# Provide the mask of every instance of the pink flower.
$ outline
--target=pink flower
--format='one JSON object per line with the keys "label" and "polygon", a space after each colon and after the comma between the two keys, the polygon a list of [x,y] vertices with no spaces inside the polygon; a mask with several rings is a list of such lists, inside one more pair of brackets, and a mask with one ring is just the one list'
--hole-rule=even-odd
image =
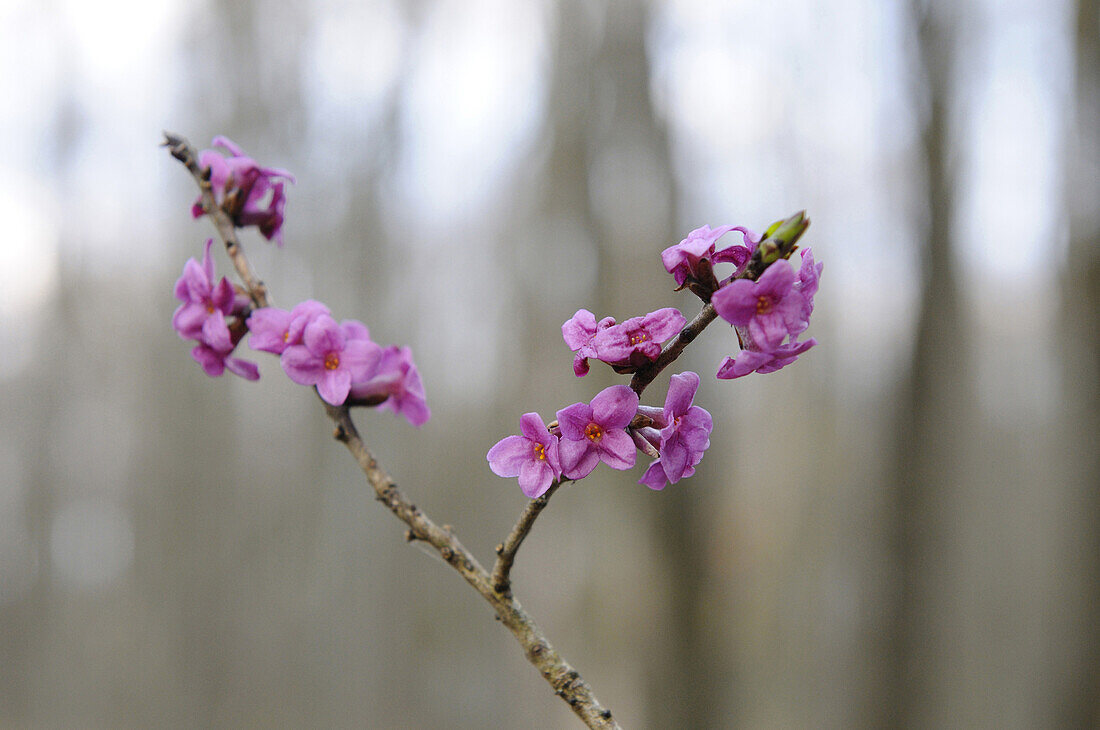
{"label": "pink flower", "polygon": [[242,359],[230,357],[236,345],[232,340],[231,334],[223,318],[218,325],[205,327],[206,335],[191,351],[192,358],[201,366],[206,374],[211,377],[220,377],[226,369],[245,379],[254,381],[259,379],[259,372],[256,364]]}
{"label": "pink flower", "polygon": [[381,347],[367,339],[349,338],[329,315],[321,314],[305,327],[301,344],[288,346],[281,355],[282,366],[290,379],[299,384],[316,386],[323,400],[333,405],[341,405],[348,398],[352,382],[366,380],[381,358]]}
{"label": "pink flower", "polygon": [[593,342],[597,333],[615,324],[615,320],[610,317],[604,318],[597,323],[593,313],[585,309],[579,309],[573,317],[562,325],[562,332],[564,341],[575,353],[573,365],[573,369],[576,376],[581,377],[589,372],[588,358],[596,357],[596,349]]}
{"label": "pink flower", "polygon": [[767,268],[757,281],[746,279],[734,280],[714,293],[711,302],[719,315],[728,322],[736,326],[745,327],[760,350],[766,352],[774,351],[788,335],[805,330],[805,323],[803,317],[804,297],[794,288],[795,275],[788,263],[777,261]]}
{"label": "pink flower", "polygon": [[[216,204],[227,212],[237,226],[242,227],[256,225],[264,237],[282,246],[281,229],[285,204],[283,180],[294,183],[294,177],[287,171],[280,168],[261,167],[237,145],[223,135],[213,138],[212,147],[221,147],[231,154],[226,157],[214,149],[202,151],[199,156],[199,165],[210,170],[210,182]],[[192,215],[197,218],[204,214],[201,197],[192,206]]]}
{"label": "pink flower", "polygon": [[492,471],[502,477],[519,477],[520,488],[527,497],[535,498],[543,494],[562,473],[559,452],[559,439],[551,434],[537,413],[525,413],[520,419],[521,435],[508,436],[497,443],[488,451],[487,458]]}
{"label": "pink flower", "polygon": [[686,324],[687,319],[675,308],[664,308],[640,317],[635,317],[618,324],[607,327],[596,333],[593,340],[597,358],[623,371],[630,368],[636,369],[656,360],[660,356],[662,343],[677,335]]}
{"label": "pink flower", "polygon": [[578,377],[588,374],[588,358],[596,358],[613,366],[618,372],[628,372],[656,360],[660,354],[662,343],[679,333],[686,323],[686,318],[675,308],[665,308],[616,324],[613,318],[608,317],[596,322],[594,314],[582,308],[562,326],[563,337],[566,343],[576,354],[574,358],[574,372]]}
{"label": "pink flower", "polygon": [[280,354],[290,345],[301,344],[303,331],[307,325],[322,314],[329,315],[331,311],[323,304],[313,300],[306,300],[288,311],[273,307],[266,307],[254,310],[248,318],[249,338],[249,345],[252,349],[276,354]]}
{"label": "pink flower", "polygon": [[412,359],[411,349],[407,347],[390,346],[383,349],[378,363],[367,379],[351,383],[350,396],[354,400],[378,403],[383,408],[403,416],[414,426],[419,427],[430,419],[430,410],[426,403],[425,390],[416,366]]}
{"label": "pink flower", "polygon": [[636,457],[634,442],[625,430],[637,411],[639,400],[637,394],[626,385],[614,385],[602,391],[593,398],[591,404],[576,403],[557,412],[562,439],[559,448],[564,476],[570,479],[579,479],[588,475],[601,460],[616,469],[628,469],[634,465]]}
{"label": "pink flower", "polygon": [[224,277],[214,285],[214,265],[210,253],[213,239],[207,239],[201,265],[191,257],[186,263],[181,277],[177,280],[174,291],[176,298],[183,302],[173,314],[172,325],[183,339],[202,339],[204,326],[211,319],[219,320],[224,324],[224,317],[235,313],[237,305],[234,289],[228,280]]}
{"label": "pink flower", "polygon": [[[673,275],[678,287],[682,288],[691,280],[700,283],[710,291],[717,289],[718,284],[713,273],[713,264],[728,262],[734,263],[739,271],[749,259],[760,238],[746,227],[722,226],[712,230],[707,224],[688,233],[687,237],[679,243],[664,250],[661,255],[666,270]],[[743,244],[735,244],[716,252],[716,241],[730,231],[739,231],[742,235]]]}
{"label": "pink flower", "polygon": [[713,428],[712,416],[704,409],[691,404],[700,382],[699,376],[692,371],[672,376],[660,422],[665,424],[660,431],[659,451],[660,457],[652,463],[639,482],[656,490],[663,489],[668,482],[674,484],[681,479],[692,475],[703,454],[710,444],[709,436]]}

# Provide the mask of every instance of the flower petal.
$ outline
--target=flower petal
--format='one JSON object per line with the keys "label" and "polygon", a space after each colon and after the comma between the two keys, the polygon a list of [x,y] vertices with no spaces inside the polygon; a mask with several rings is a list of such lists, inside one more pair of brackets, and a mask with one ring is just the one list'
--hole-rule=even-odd
{"label": "flower petal", "polygon": [[637,452],[634,442],[624,429],[605,430],[597,448],[600,453],[600,458],[612,468],[621,470],[628,469],[634,466]]}
{"label": "flower petal", "polygon": [[591,404],[592,420],[607,429],[625,428],[633,418],[637,411],[639,400],[638,395],[628,386],[619,384],[611,386],[603,390],[593,398]]}
{"label": "flower petal", "polygon": [[582,402],[573,404],[556,412],[556,417],[564,440],[585,440],[584,430],[593,420],[593,408],[588,404]]}
{"label": "flower petal", "polygon": [[523,436],[513,435],[504,438],[493,446],[486,455],[491,470],[500,477],[515,477],[519,475],[523,464],[532,460],[532,446],[530,441]]}
{"label": "flower petal", "polygon": [[600,458],[596,450],[588,440],[572,441],[563,439],[559,444],[559,451],[561,458],[562,472],[565,477],[571,479],[581,479],[588,475],[599,462]]}

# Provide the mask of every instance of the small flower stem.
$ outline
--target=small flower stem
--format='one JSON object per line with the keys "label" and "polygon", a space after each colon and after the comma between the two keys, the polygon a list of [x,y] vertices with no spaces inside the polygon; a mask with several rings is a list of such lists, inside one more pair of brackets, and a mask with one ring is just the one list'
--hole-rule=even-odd
{"label": "small flower stem", "polygon": [[503,596],[511,596],[510,571],[514,563],[516,553],[529,532],[538,516],[548,504],[550,498],[561,485],[560,482],[554,482],[545,493],[530,501],[522,513],[516,524],[506,538],[504,542],[499,545],[496,550],[498,556],[495,562],[491,578],[491,583],[494,590]]}
{"label": "small flower stem", "polygon": [[[407,537],[430,544],[450,566],[490,604],[499,619],[523,647],[525,655],[573,712],[591,729],[614,730],[620,728],[609,711],[598,702],[590,686],[570,664],[555,650],[539,627],[511,593],[497,590],[489,573],[458,540],[449,528],[438,525],[404,495],[387,472],[380,466],[361,438],[352,420],[347,406],[333,406],[321,401],[335,425],[334,437],[346,446],[359,465],[378,500],[408,527]],[[216,205],[207,175],[198,165],[195,151],[184,137],[165,132],[165,143],[172,155],[186,166],[200,187],[204,209],[211,218],[243,283],[256,307],[268,306],[270,301],[264,284],[254,273],[237,239],[232,221],[227,214]],[[516,535],[509,562],[533,523],[540,506]],[[550,497],[555,485],[539,500]]]}

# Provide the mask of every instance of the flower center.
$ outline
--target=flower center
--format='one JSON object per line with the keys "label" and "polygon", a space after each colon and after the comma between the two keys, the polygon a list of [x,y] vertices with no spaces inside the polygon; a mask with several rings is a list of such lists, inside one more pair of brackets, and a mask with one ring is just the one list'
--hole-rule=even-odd
{"label": "flower center", "polygon": [[630,337],[630,344],[635,345],[648,340],[648,335],[644,332],[633,334]]}
{"label": "flower center", "polygon": [[339,354],[331,352],[325,356],[324,363],[324,367],[328,370],[334,370],[338,368],[340,364]]}
{"label": "flower center", "polygon": [[770,298],[765,296],[759,296],[756,306],[756,311],[758,315],[762,315],[766,314],[770,311],[772,302]]}
{"label": "flower center", "polygon": [[286,329],[282,335],[282,339],[284,343],[288,343],[289,341],[289,329]]}
{"label": "flower center", "polygon": [[599,443],[603,435],[603,430],[601,426],[593,422],[588,424],[585,429],[584,434],[587,439],[594,443]]}
{"label": "flower center", "polygon": [[546,459],[545,448],[543,444],[535,443],[533,449],[535,458],[541,461],[545,461]]}
{"label": "flower center", "polygon": [[205,304],[205,308],[208,314],[213,314],[215,310],[215,306],[211,300],[206,300]]}

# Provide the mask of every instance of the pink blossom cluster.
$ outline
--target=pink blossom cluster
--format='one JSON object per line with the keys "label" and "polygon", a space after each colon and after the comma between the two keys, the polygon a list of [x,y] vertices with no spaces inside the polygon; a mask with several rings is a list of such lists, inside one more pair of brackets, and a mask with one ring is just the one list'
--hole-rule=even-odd
{"label": "pink blossom cluster", "polygon": [[[588,476],[600,462],[620,471],[635,466],[638,449],[656,458],[640,482],[657,490],[686,476],[690,476],[709,444],[711,417],[705,410],[691,404],[699,381],[698,375],[689,372],[672,377],[677,388],[671,388],[665,407],[650,417],[639,404],[639,396],[627,385],[613,385],[598,393],[590,403],[578,402],[557,411],[557,420],[548,427],[535,412],[521,416],[521,435],[505,437],[489,450],[487,457],[492,472],[504,477],[518,477],[521,490],[532,499],[546,492],[554,482],[562,479],[577,480]],[[651,426],[635,429],[629,428],[639,414]],[[657,444],[667,447],[663,456],[654,450]]]}
{"label": "pink blossom cluster", "polygon": [[[618,384],[601,391],[590,403],[577,403],[557,411],[557,419],[546,425],[536,413],[525,413],[520,420],[520,434],[503,438],[488,451],[487,458],[492,472],[505,477],[517,477],[523,494],[533,498],[542,495],[556,482],[585,478],[601,461],[618,470],[634,467],[638,451],[654,459],[638,482],[658,490],[693,475],[710,443],[713,421],[709,412],[693,403],[700,381],[696,372],[684,372],[671,377],[663,409],[639,404],[639,391]],[[742,348],[736,357],[726,357],[716,374],[719,379],[738,378],[753,372],[770,373],[788,365],[817,343],[814,339],[798,340],[809,324],[822,267],[808,248],[802,252],[800,268],[795,272],[773,243],[770,250],[760,251],[762,238],[745,227],[723,226],[713,229],[704,225],[661,253],[663,266],[673,276],[678,290],[689,289],[714,308],[714,313],[736,328]],[[563,340],[573,353],[574,375],[583,376],[589,372],[589,359],[601,360],[619,373],[633,373],[658,361],[665,343],[683,333],[688,320],[676,309],[665,308],[618,323],[610,316],[599,320],[588,309],[581,309],[562,325]],[[788,222],[798,236],[808,224],[801,214],[768,230],[769,234]],[[742,240],[719,248],[718,240],[732,231],[740,232]],[[732,263],[733,271],[720,281],[714,267]],[[787,257],[794,250],[793,243],[785,249]]]}
{"label": "pink blossom cluster", "polygon": [[[287,170],[260,166],[236,144],[223,135],[212,139],[212,147],[224,149],[229,155],[224,155],[216,149],[203,150],[199,155],[198,164],[207,171],[215,203],[225,211],[238,227],[256,226],[266,239],[273,240],[281,246],[283,242],[281,229],[284,221],[285,196],[283,180],[294,183],[294,177]],[[201,197],[192,205],[192,214],[196,219],[206,213]]]}
{"label": "pink blossom cluster", "polygon": [[[225,277],[215,283],[210,239],[206,243],[201,264],[190,258],[175,286],[175,295],[181,302],[171,321],[181,337],[197,342],[191,354],[209,376],[217,377],[227,370],[251,381],[260,378],[257,364],[231,356],[246,335],[252,350],[278,354],[283,371],[295,383],[314,387],[328,404],[378,406],[403,416],[416,427],[430,419],[423,383],[408,347],[380,345],[371,340],[368,326],[356,320],[335,321],[326,305],[310,299],[286,311],[272,306],[251,309],[248,295],[234,288]],[[217,136],[212,144],[230,151],[229,157],[208,149],[198,159],[208,175],[215,201],[239,227],[256,225],[262,235],[281,244],[284,204],[283,179],[293,181],[293,176],[281,169],[260,167],[230,140]],[[197,217],[206,212],[199,200],[191,211]]]}

